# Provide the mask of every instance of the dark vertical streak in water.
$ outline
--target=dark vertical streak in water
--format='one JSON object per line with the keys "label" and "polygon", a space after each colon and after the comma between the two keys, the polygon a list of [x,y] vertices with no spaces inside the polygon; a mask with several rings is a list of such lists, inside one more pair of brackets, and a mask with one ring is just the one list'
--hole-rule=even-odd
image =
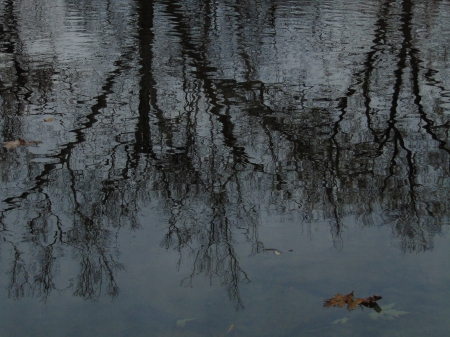
{"label": "dark vertical streak in water", "polygon": [[390,0],[380,5],[380,12],[378,15],[378,19],[375,25],[377,27],[375,31],[375,37],[373,41],[374,45],[370,48],[372,49],[367,55],[367,59],[365,62],[365,67],[364,76],[362,84],[366,118],[368,128],[372,133],[374,137],[374,141],[379,144],[380,140],[376,132],[373,128],[371,120],[371,109],[370,105],[371,101],[370,94],[370,78],[375,68],[374,62],[375,63],[377,54],[386,43],[386,34],[388,29],[387,20],[389,9],[393,1]]}
{"label": "dark vertical streak in water", "polygon": [[22,136],[20,131],[21,125],[20,119],[13,117],[20,116],[23,109],[23,104],[20,99],[21,94],[26,102],[32,93],[27,86],[27,73],[23,66],[19,60],[20,56],[20,47],[21,43],[18,32],[18,24],[17,17],[15,13],[15,1],[9,0],[5,2],[3,21],[3,25],[4,29],[0,35],[1,44],[3,48],[3,52],[12,56],[15,73],[14,79],[8,79],[13,83],[12,87],[5,88],[5,87],[0,79],[0,92],[3,97],[2,108],[3,118],[5,119],[5,123],[2,129],[3,139],[8,140],[13,140]]}
{"label": "dark vertical streak in water", "polygon": [[[243,148],[236,146],[237,139],[234,135],[234,125],[230,116],[226,113],[220,113],[224,106],[219,103],[219,98],[212,82],[208,77],[208,73],[211,69],[208,62],[205,57],[204,45],[198,46],[192,40],[189,31],[189,27],[185,22],[182,12],[181,4],[171,3],[166,5],[166,11],[170,18],[173,22],[177,31],[180,36],[180,42],[182,46],[182,52],[193,60],[193,64],[197,70],[194,75],[203,82],[204,90],[211,103],[210,112],[218,118],[222,125],[222,132],[225,144],[231,149],[233,154],[235,163],[245,164],[248,163],[247,155],[243,152]],[[218,88],[220,89],[220,84],[216,83]]]}
{"label": "dark vertical streak in water", "polygon": [[423,127],[433,140],[437,141],[439,148],[450,154],[450,149],[446,148],[447,142],[441,139],[432,131],[433,122],[427,115],[422,104],[421,105],[422,98],[420,92],[419,78],[420,76],[420,65],[422,62],[419,57],[419,51],[413,47],[412,42],[413,39],[411,29],[412,22],[413,5],[411,0],[403,1],[403,8],[408,24],[404,26],[403,30],[405,37],[409,42],[408,48],[409,62],[411,67],[412,87],[414,98],[414,103],[417,107],[420,117],[425,124]]}
{"label": "dark vertical streak in water", "polygon": [[337,194],[338,187],[335,178],[341,179],[340,174],[339,162],[340,160],[340,147],[336,139],[336,137],[340,129],[340,124],[344,119],[347,112],[348,102],[348,98],[354,94],[355,90],[353,89],[348,89],[345,97],[341,97],[337,107],[341,113],[340,114],[338,119],[333,126],[333,132],[330,138],[329,155],[330,171],[329,169],[330,177],[330,185],[325,190],[328,196],[328,200],[333,207],[334,226],[331,226],[331,234],[333,238],[333,244],[342,248],[342,223],[341,216],[339,213],[339,208],[340,204],[338,199],[335,195],[335,190]]}
{"label": "dark vertical streak in water", "polygon": [[411,45],[412,6],[410,0],[406,0],[402,2],[402,12],[400,16],[401,26],[400,30],[403,38],[398,55],[397,69],[393,72],[395,80],[393,89],[388,126],[384,134],[384,138],[379,144],[379,151],[385,146],[390,139],[392,134],[393,151],[390,161],[389,174],[384,180],[384,185],[381,191],[383,192],[386,189],[388,180],[394,175],[396,166],[398,165],[397,161],[400,154],[401,150],[405,151],[405,157],[407,165],[407,178],[409,190],[410,204],[414,212],[416,208],[415,176],[416,172],[414,156],[411,150],[407,148],[401,131],[396,127],[397,119],[397,110],[400,99],[400,93],[402,88],[404,71],[407,67],[408,61],[408,56]]}
{"label": "dark vertical streak in water", "polygon": [[18,34],[17,19],[14,6],[16,1],[10,0],[5,3],[5,10],[4,10],[6,14],[4,18],[8,33],[9,37],[9,41],[5,41],[6,48],[5,49],[5,53],[13,55],[14,67],[16,71],[18,86],[23,87],[25,86],[26,82],[23,76],[26,72],[21,66],[19,61],[16,57],[21,54],[19,54],[20,46],[20,40]]}
{"label": "dark vertical streak in water", "polygon": [[[239,4],[235,4],[237,5],[232,6],[235,11],[236,15],[235,16],[237,21],[236,32],[237,39],[238,43],[238,50],[240,50],[239,54],[241,57],[245,65],[245,72],[244,77],[247,81],[251,81],[251,74],[254,69],[253,69],[250,57],[249,55],[242,46],[243,39],[242,38],[243,34],[243,30],[245,26],[247,17],[246,13],[242,12],[242,8]],[[241,20],[241,22],[238,21]]]}
{"label": "dark vertical streak in water", "polygon": [[147,154],[156,160],[156,156],[153,150],[152,138],[150,126],[151,120],[151,113],[153,108],[158,122],[158,126],[164,135],[166,132],[167,140],[167,145],[171,147],[171,133],[167,127],[163,112],[158,108],[156,84],[152,74],[153,50],[154,39],[153,26],[155,20],[153,2],[144,0],[138,0],[138,37],[140,63],[139,100],[139,106],[138,110],[139,116],[135,134],[135,154],[142,153]]}

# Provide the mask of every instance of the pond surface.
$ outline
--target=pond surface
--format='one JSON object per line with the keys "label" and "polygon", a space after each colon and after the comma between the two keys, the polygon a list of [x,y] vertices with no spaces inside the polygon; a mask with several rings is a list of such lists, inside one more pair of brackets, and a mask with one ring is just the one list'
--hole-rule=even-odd
{"label": "pond surface", "polygon": [[[450,267],[450,196],[450,1],[367,1],[345,0],[275,1],[153,1],[1,0],[0,5],[0,169],[0,336],[448,336],[450,332]],[[324,309],[324,301],[339,293],[345,295],[353,292],[355,299],[378,295],[383,299],[348,310],[345,303]]]}

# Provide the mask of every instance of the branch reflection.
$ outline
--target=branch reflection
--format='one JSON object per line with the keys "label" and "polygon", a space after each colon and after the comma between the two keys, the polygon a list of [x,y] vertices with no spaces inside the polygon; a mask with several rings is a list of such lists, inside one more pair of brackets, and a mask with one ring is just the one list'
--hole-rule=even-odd
{"label": "branch reflection", "polygon": [[[8,256],[9,297],[16,299],[31,295],[47,301],[54,292],[68,291],[86,300],[99,300],[103,295],[114,298],[121,292],[115,276],[124,270],[116,240],[122,227],[136,232],[149,224],[138,221],[142,210],[160,210],[167,219],[160,247],[178,252],[178,269],[187,257],[193,260],[191,272],[183,277],[182,286],[194,286],[196,275],[219,281],[237,308],[243,307],[240,286],[250,281],[236,250],[238,242],[246,241],[249,255],[265,251],[257,232],[263,216],[288,217],[305,228],[317,223],[327,224],[335,249],[344,249],[345,218],[356,217],[360,226],[389,225],[402,252],[421,252],[433,249],[433,240],[449,222],[448,182],[450,165],[448,96],[448,82],[438,74],[446,69],[445,48],[426,41],[436,32],[416,30],[417,22],[426,22],[428,27],[442,24],[438,1],[429,1],[418,10],[415,0],[370,2],[367,16],[360,17],[359,8],[349,9],[348,20],[357,20],[358,31],[338,28],[320,1],[292,5],[297,11],[273,1],[256,0],[257,5],[204,1],[134,1],[125,12],[100,3],[97,7],[69,5],[72,17],[56,6],[49,15],[82,19],[91,26],[88,34],[60,21],[53,29],[36,14],[17,11],[15,1],[5,1],[2,21],[7,30],[2,36],[1,98],[1,137],[3,141],[25,138],[46,140],[41,147],[1,150],[0,159],[2,182],[0,213],[2,253]],[[80,44],[67,55],[60,55],[55,47],[36,52],[31,42],[49,29],[56,37],[62,30]],[[56,280],[62,266],[76,263],[77,274],[63,282]],[[102,28],[97,28],[97,13],[107,13]],[[43,115],[52,115],[59,121],[51,125],[42,121]],[[26,19],[36,23],[36,31],[26,25]],[[352,39],[351,52],[343,42]],[[49,35],[47,39],[59,43]]]}

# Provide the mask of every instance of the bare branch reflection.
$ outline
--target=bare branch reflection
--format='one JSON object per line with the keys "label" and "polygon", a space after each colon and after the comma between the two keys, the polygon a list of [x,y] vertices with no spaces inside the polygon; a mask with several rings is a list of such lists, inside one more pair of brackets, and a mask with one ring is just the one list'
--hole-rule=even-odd
{"label": "bare branch reflection", "polygon": [[[18,2],[4,1],[2,12],[0,87],[1,96],[0,129],[2,142],[18,139],[41,140],[43,145],[0,151],[1,192],[0,217],[1,248],[8,266],[8,295],[16,300],[28,295],[47,301],[54,292],[68,291],[86,300],[97,301],[103,296],[114,298],[121,293],[116,277],[125,269],[117,242],[121,228],[136,232],[151,224],[139,220],[142,212],[157,213],[166,220],[160,248],[178,252],[178,269],[189,262],[189,274],[181,276],[183,286],[195,286],[195,277],[205,277],[222,285],[237,308],[243,307],[241,286],[251,280],[240,262],[238,244],[250,256],[264,252],[264,239],[260,238],[259,227],[265,219],[287,220],[314,235],[313,226],[324,226],[331,235],[330,245],[345,250],[346,218],[356,219],[359,226],[389,226],[401,252],[423,252],[434,248],[434,239],[450,221],[448,188],[450,171],[448,78],[443,75],[448,67],[447,45],[431,27],[443,27],[441,1],[435,0],[419,5],[416,0],[371,2],[342,11],[342,22],[335,21],[329,8],[320,1],[289,3],[260,0],[238,3],[230,1],[133,1],[116,7],[100,2],[54,6],[46,0],[44,17],[29,10],[18,10]],[[75,273],[63,281],[59,272],[66,266]],[[41,17],[56,18],[53,26]],[[74,45],[64,44],[68,36]]]}

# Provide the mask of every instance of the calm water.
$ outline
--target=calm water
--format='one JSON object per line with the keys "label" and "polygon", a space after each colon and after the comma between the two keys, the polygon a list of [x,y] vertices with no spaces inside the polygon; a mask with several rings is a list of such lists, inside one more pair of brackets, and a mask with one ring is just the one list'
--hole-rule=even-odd
{"label": "calm water", "polygon": [[[19,0],[0,0],[0,141],[5,145],[0,151],[0,336],[448,336],[450,332],[450,225],[449,193],[450,185],[450,1],[441,0],[367,1],[345,0],[275,1]],[[381,296],[379,313],[372,308],[323,308],[324,300],[353,291],[356,297]]]}

